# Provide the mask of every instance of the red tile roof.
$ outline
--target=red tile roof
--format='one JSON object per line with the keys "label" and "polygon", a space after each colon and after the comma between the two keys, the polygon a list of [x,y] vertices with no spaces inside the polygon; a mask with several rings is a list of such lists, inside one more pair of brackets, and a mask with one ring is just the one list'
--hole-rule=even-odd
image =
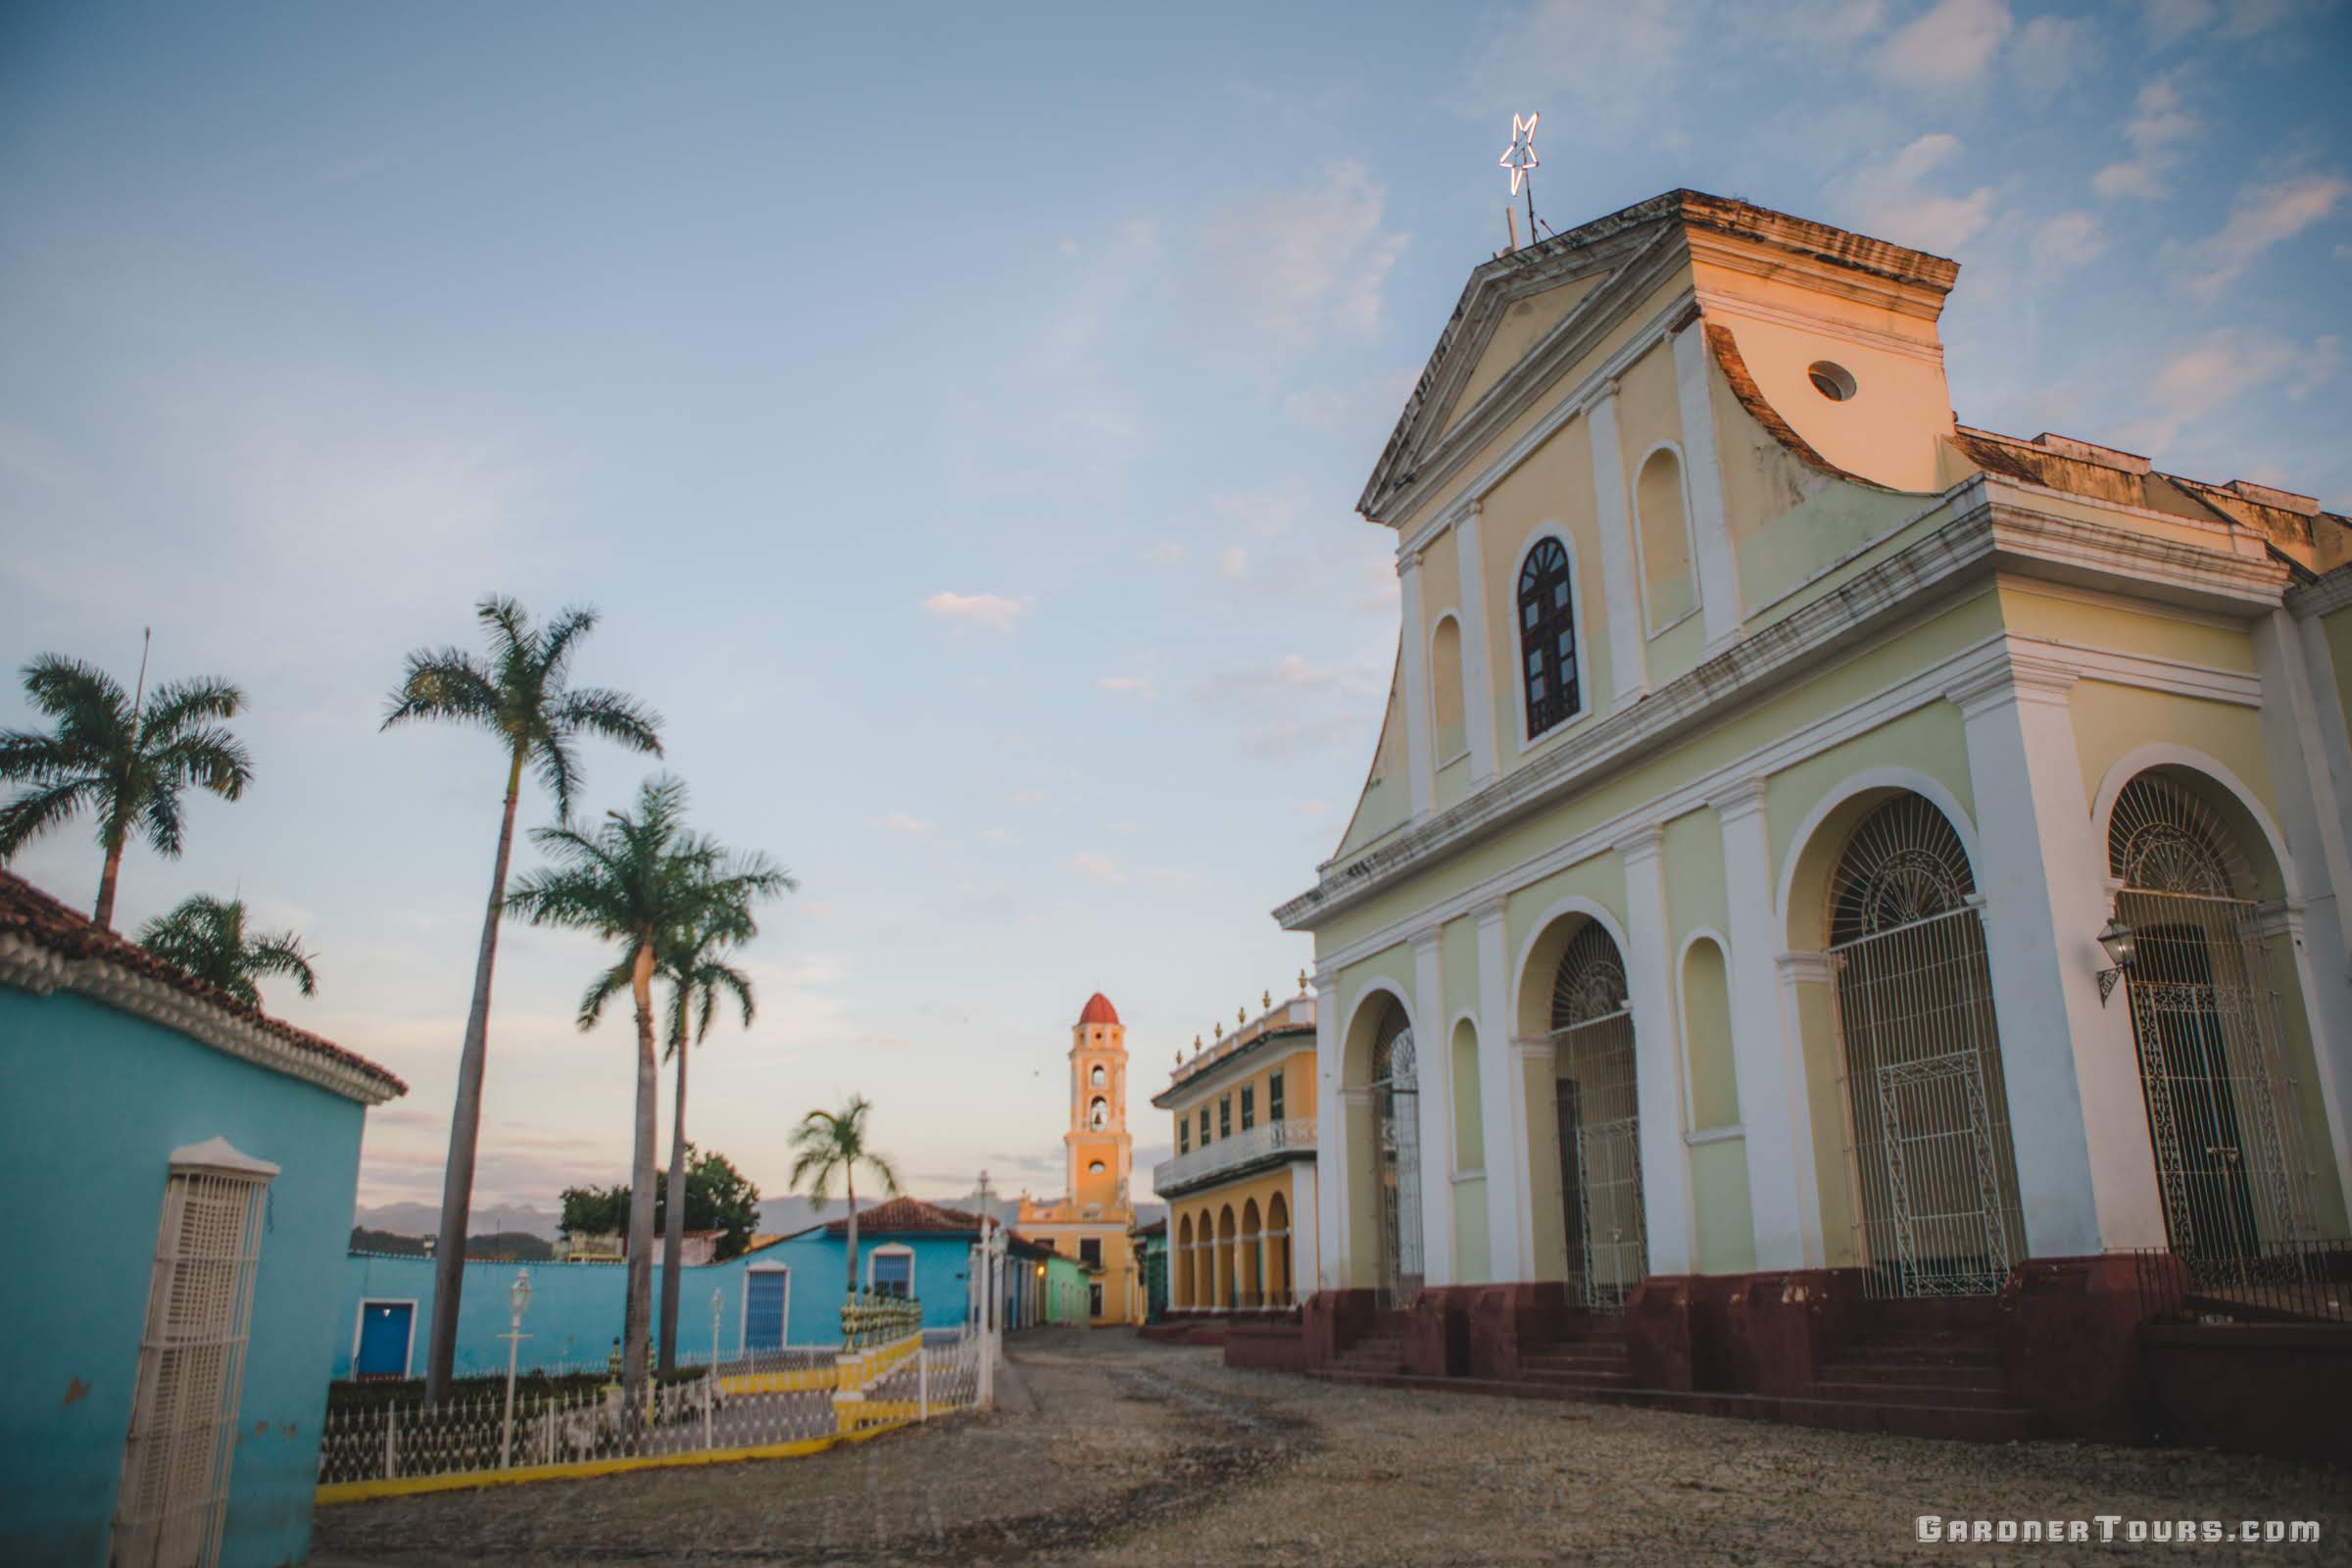
{"label": "red tile roof", "polygon": [[351,1071],[370,1080],[389,1097],[407,1093],[407,1084],[384,1068],[322,1038],[270,1017],[70,908],[14,874],[0,870],[0,945],[13,937],[69,961],[97,961],[157,981],[188,996],[229,1020],[253,1026],[301,1054]]}
{"label": "red tile roof", "polygon": [[[980,1217],[968,1212],[928,1203],[916,1199],[901,1197],[858,1212],[860,1239],[883,1233],[978,1233]],[[847,1219],[831,1221],[825,1228],[829,1236],[847,1236]]]}
{"label": "red tile roof", "polygon": [[1078,1020],[1079,1025],[1104,1024],[1118,1025],[1120,1020],[1114,1006],[1103,994],[1097,992],[1092,996],[1083,1008]]}

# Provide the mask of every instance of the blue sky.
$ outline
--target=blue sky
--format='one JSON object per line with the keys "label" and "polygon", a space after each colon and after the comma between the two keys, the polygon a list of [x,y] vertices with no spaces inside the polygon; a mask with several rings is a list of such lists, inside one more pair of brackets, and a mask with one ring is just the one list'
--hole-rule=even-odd
{"label": "blue sky", "polygon": [[[2343,358],[2352,273],[2351,7],[2260,0],[2042,10],[2020,0],[1812,0],[1767,8],[1685,2],[1520,7],[791,8],[9,6],[0,27],[0,661],[58,649],[131,675],[149,624],[158,675],[226,673],[248,688],[259,783],[241,804],[196,804],[182,861],[127,857],[123,925],[198,890],[242,893],[320,952],[318,998],[271,992],[272,1009],[395,1067],[415,1092],[370,1118],[363,1200],[433,1199],[503,769],[478,735],[375,732],[408,648],[466,639],[479,593],[603,609],[577,673],[655,703],[702,825],[800,874],[752,956],[762,1016],[697,1055],[695,1132],[780,1192],[786,1128],[808,1107],[862,1091],[917,1191],[1059,1189],[1066,1026],[1096,988],[1122,1007],[1144,1094],[1183,1045],[1309,960],[1266,916],[1334,847],[1368,760],[1396,634],[1390,549],[1349,508],[1469,270],[1500,245],[1510,114],[1541,110],[1538,211],[1561,228],[1678,184],[1736,195],[1960,259],[1943,333],[1961,419],[2026,436],[2047,428],[2147,452],[2176,472],[2278,483],[2352,509]],[[622,1176],[633,1067],[625,1019],[579,1037],[570,1004],[600,960],[586,938],[514,929],[505,939],[493,1031],[481,1200],[547,1203],[564,1183]],[[80,827],[42,840],[17,868],[86,905],[98,856]],[[585,807],[619,805],[646,770],[638,759],[591,747]],[[1138,1170],[1165,1153],[1165,1124],[1137,1095]]]}

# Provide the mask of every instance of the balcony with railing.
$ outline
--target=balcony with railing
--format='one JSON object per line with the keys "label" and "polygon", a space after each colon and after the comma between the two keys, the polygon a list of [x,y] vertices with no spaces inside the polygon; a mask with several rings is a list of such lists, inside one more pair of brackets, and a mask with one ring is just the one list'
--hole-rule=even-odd
{"label": "balcony with railing", "polygon": [[1162,1199],[1230,1175],[1252,1165],[1296,1153],[1312,1154],[1316,1146],[1316,1121],[1311,1118],[1293,1118],[1261,1124],[1229,1138],[1214,1141],[1154,1166],[1153,1189]]}

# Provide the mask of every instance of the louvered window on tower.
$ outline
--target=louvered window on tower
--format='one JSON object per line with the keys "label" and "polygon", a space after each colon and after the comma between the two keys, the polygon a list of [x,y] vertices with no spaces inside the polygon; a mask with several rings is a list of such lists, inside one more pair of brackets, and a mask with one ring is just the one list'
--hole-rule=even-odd
{"label": "louvered window on tower", "polygon": [[218,1559],[225,1515],[258,1253],[265,1222],[267,1187],[277,1167],[240,1155],[220,1139],[174,1152],[165,1192],[109,1560],[122,1563],[212,1564]]}
{"label": "louvered window on tower", "polygon": [[1250,1087],[1245,1087],[1240,1092],[1241,1130],[1245,1132],[1251,1130],[1255,1123],[1254,1112],[1254,1089]]}
{"label": "louvered window on tower", "polygon": [[1284,1085],[1283,1074],[1279,1071],[1270,1075],[1268,1082],[1268,1116],[1271,1121],[1278,1122],[1284,1120]]}
{"label": "louvered window on tower", "polygon": [[1225,1096],[1219,1100],[1218,1135],[1221,1139],[1231,1137],[1233,1132],[1232,1119],[1233,1106],[1231,1096]]}

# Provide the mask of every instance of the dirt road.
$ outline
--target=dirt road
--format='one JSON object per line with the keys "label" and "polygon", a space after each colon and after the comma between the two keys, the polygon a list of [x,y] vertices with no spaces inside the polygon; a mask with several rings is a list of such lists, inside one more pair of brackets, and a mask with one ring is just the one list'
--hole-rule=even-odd
{"label": "dirt road", "polygon": [[[2352,1475],[2319,1468],[2204,1453],[2047,1444],[1982,1446],[1794,1429],[1613,1407],[1357,1389],[1222,1368],[1215,1351],[1158,1347],[1124,1334],[1050,1331],[1014,1340],[1014,1388],[1005,1407],[803,1459],[661,1472],[340,1506],[319,1511],[314,1547],[318,1568],[479,1562],[1251,1564],[1604,1563],[1992,1561],[2352,1562]],[[1968,1547],[1919,1545],[1913,1521],[1920,1514],[1988,1519],[2318,1520],[2324,1539],[2312,1545]]]}

